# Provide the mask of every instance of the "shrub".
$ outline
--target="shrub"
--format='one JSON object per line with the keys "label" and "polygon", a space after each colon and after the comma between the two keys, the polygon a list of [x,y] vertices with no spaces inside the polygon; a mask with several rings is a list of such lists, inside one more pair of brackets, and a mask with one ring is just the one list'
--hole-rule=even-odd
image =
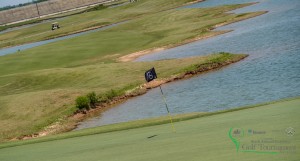
{"label": "shrub", "polygon": [[108,101],[109,100],[107,96],[105,95],[107,94],[103,94],[99,96],[99,102],[103,103]]}
{"label": "shrub", "polygon": [[107,93],[106,94],[107,98],[110,99],[114,98],[114,97],[118,96],[118,92],[114,90],[111,90]]}
{"label": "shrub", "polygon": [[81,110],[86,109],[88,110],[90,106],[89,107],[90,103],[89,100],[86,96],[79,96],[78,98],[77,96],[76,103],[76,107]]}
{"label": "shrub", "polygon": [[119,96],[120,95],[118,91],[114,90],[111,90],[107,92],[106,93],[99,96],[99,102],[103,102],[101,103],[106,102],[107,102],[115,97]]}
{"label": "shrub", "polygon": [[92,93],[87,94],[87,97],[89,101],[91,107],[95,107],[97,102],[98,102],[98,99],[95,92],[90,92]]}

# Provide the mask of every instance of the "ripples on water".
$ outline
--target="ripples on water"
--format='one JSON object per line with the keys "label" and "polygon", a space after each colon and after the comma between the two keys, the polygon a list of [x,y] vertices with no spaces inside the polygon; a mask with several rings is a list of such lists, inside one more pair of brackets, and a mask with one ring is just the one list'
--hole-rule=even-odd
{"label": "ripples on water", "polygon": [[[264,102],[285,98],[299,96],[300,92],[300,0],[261,0],[259,4],[240,9],[233,11],[239,13],[265,10],[270,12],[264,15],[220,28],[218,30],[234,29],[234,31],[229,33],[205,40],[196,42],[139,58],[138,61],[148,61],[173,58],[177,58],[201,55],[222,51],[236,53],[245,53],[250,55],[247,59],[214,72],[205,74],[186,80],[163,85],[163,89],[166,94],[171,113],[183,113],[199,111],[214,111]],[[104,113],[100,117],[92,119],[81,124],[78,129],[113,123],[165,115],[166,113],[160,96],[159,89],[153,89],[146,94],[137,98],[132,99],[123,104],[109,110]],[[208,0],[189,7],[208,7],[225,4],[252,2],[249,0],[230,0],[226,1],[214,0]]]}

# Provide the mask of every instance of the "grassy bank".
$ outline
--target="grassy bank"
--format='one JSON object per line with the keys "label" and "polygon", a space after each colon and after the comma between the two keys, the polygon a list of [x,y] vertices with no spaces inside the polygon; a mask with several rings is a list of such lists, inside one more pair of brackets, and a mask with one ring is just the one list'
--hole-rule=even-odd
{"label": "grassy bank", "polygon": [[[300,98],[290,100],[268,103],[262,105],[250,106],[245,108],[207,114],[199,113],[195,113],[175,116],[175,120],[180,122],[175,122],[176,133],[172,132],[170,124],[166,124],[168,119],[164,117],[126,123],[112,125],[72,132],[60,135],[32,140],[2,144],[0,151],[0,160],[30,160],[99,160],[99,158],[106,160],[184,160],[215,160],[233,161],[231,160],[255,161],[262,160],[269,161],[274,160],[278,161],[285,160],[293,161],[299,158],[299,153],[285,153],[279,152],[274,154],[260,153],[262,150],[257,149],[258,153],[250,153],[239,151],[238,153],[234,144],[228,135],[230,128],[238,127],[245,130],[245,136],[239,140],[243,144],[247,144],[254,140],[265,139],[266,137],[290,142],[288,143],[272,143],[273,146],[294,146],[298,147],[300,144],[300,139],[299,135],[287,136],[284,131],[287,127],[300,128],[298,124],[300,111],[299,107]],[[248,129],[256,131],[266,131],[264,135],[256,135],[248,133]]]}
{"label": "grassy bank", "polygon": [[[94,91],[99,95],[112,89],[116,90],[129,89],[144,83],[143,75],[145,70],[155,66],[160,78],[165,78],[191,70],[215,60],[216,64],[229,61],[242,59],[245,55],[219,54],[203,57],[135,63],[131,62],[121,63],[116,61],[122,56],[135,52],[165,46],[171,46],[181,44],[188,41],[218,34],[222,31],[214,32],[210,31],[217,25],[231,23],[259,15],[266,12],[259,12],[240,14],[233,14],[228,11],[247,6],[252,4],[243,4],[220,6],[212,8],[186,9],[170,9],[191,1],[189,0],[140,0],[142,1],[113,9],[106,9],[76,16],[66,19],[66,23],[74,23],[78,21],[83,24],[81,28],[86,28],[89,21],[97,20],[101,21],[107,20],[115,22],[130,18],[134,20],[110,29],[70,39],[52,43],[13,54],[0,57],[0,107],[1,111],[0,118],[0,140],[35,133],[55,122],[63,120],[75,111],[74,104],[75,97]],[[14,31],[17,37],[43,32],[43,27]],[[75,31],[80,27],[66,28],[58,32]]]}
{"label": "grassy bank", "polygon": [[240,60],[246,55],[218,54],[209,56],[169,60],[151,62],[129,63],[119,63],[101,64],[72,68],[59,68],[36,71],[5,76],[1,80],[1,84],[0,100],[2,113],[0,114],[1,128],[1,139],[31,134],[40,130],[44,127],[66,115],[70,114],[76,110],[74,107],[74,101],[77,96],[93,91],[99,94],[104,93],[112,89],[116,90],[121,89],[128,89],[136,87],[144,82],[144,71],[154,66],[157,68],[158,76],[162,79],[194,70],[197,65],[204,65],[207,70],[219,63],[228,63]]}

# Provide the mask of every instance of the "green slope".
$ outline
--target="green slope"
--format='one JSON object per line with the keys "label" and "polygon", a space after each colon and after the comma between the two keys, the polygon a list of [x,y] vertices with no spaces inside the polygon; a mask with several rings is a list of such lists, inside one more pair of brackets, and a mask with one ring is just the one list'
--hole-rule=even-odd
{"label": "green slope", "polygon": [[[56,161],[103,160],[108,161],[112,160],[121,161],[145,161],[149,160],[178,161],[186,160],[191,161],[197,160],[224,161],[232,161],[236,160],[249,161],[269,161],[295,161],[300,158],[299,153],[290,151],[284,151],[284,154],[275,149],[276,154],[258,153],[264,151],[257,148],[257,152],[249,153],[241,151],[246,149],[244,145],[249,145],[251,141],[269,139],[274,139],[278,141],[286,141],[279,143],[265,143],[265,145],[282,146],[289,146],[299,148],[300,142],[300,136],[297,131],[300,127],[299,122],[300,106],[300,98],[292,100],[279,102],[272,104],[231,112],[223,113],[175,123],[177,133],[172,133],[170,124],[166,124],[112,132],[78,137],[66,139],[38,143],[0,149],[0,161],[18,160],[42,161]],[[235,145],[228,136],[229,128],[238,127],[245,130],[245,136],[239,139],[241,145],[238,153]],[[291,127],[297,132],[292,136],[286,136],[285,129]],[[249,134],[248,129],[259,132],[265,132],[265,134]],[[147,137],[157,135],[151,138]]]}

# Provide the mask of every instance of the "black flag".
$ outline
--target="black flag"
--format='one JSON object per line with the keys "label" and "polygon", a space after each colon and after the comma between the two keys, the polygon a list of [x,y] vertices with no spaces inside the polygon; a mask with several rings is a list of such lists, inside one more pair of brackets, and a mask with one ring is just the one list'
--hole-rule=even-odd
{"label": "black flag", "polygon": [[145,72],[145,78],[147,82],[149,82],[157,78],[157,77],[154,67],[153,68]]}

